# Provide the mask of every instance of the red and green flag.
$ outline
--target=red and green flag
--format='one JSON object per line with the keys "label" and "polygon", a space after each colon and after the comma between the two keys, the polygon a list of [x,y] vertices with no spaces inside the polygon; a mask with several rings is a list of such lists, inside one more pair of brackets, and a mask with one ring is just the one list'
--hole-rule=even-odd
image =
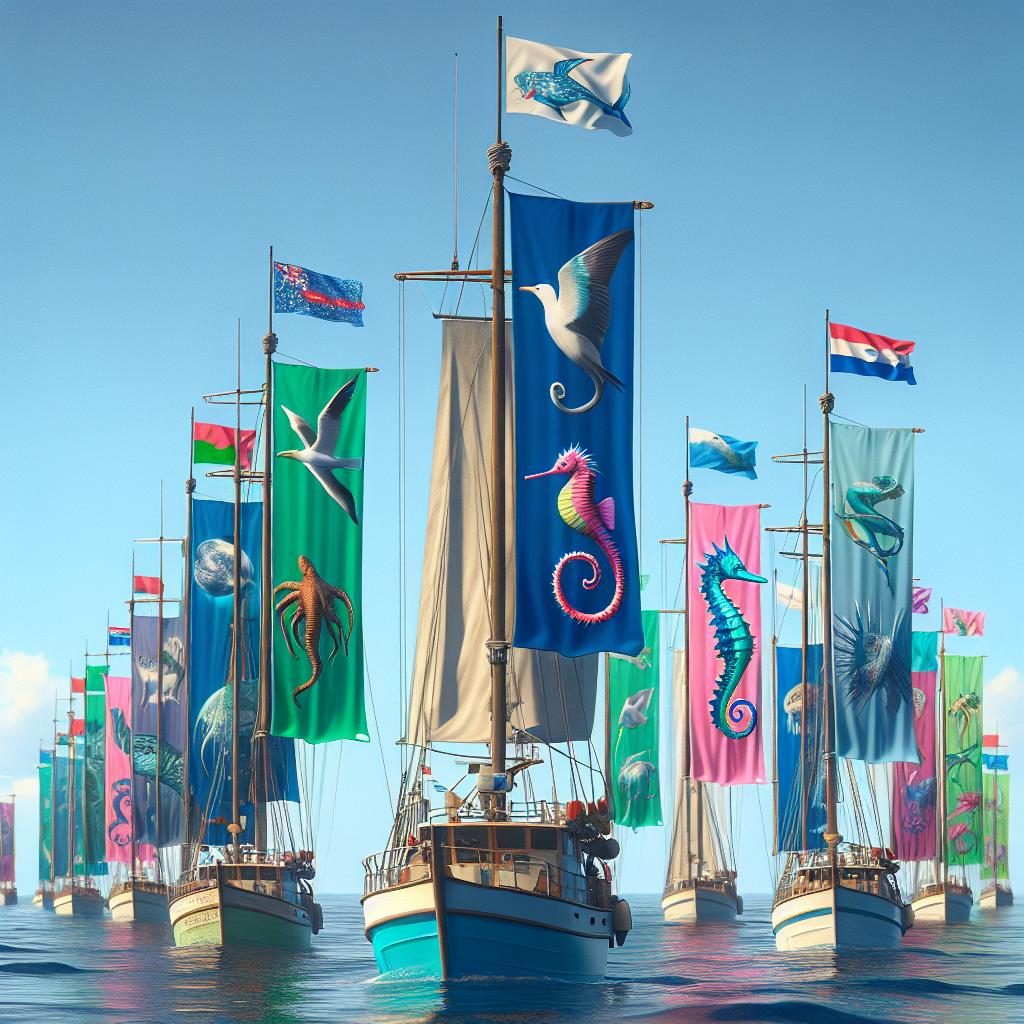
{"label": "red and green flag", "polygon": [[236,452],[242,469],[247,469],[251,467],[256,435],[255,430],[239,430],[221,425],[196,422],[193,426],[193,461],[198,464],[209,464],[234,465],[236,461]]}
{"label": "red and green flag", "polygon": [[163,590],[163,586],[159,577],[145,576],[135,575],[133,579],[133,590],[135,594],[149,594],[159,596]]}

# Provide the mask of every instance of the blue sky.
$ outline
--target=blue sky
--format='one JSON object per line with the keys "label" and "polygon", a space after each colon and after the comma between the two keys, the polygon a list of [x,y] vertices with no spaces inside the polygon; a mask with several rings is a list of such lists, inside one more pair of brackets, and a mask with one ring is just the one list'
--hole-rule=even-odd
{"label": "blue sky", "polygon": [[[183,529],[189,410],[203,393],[233,386],[235,318],[242,318],[245,383],[258,385],[266,305],[266,250],[323,272],[364,279],[368,326],[362,332],[297,316],[277,321],[282,351],[325,366],[373,365],[365,502],[367,651],[388,759],[398,730],[397,270],[447,266],[451,257],[452,51],[460,52],[461,250],[466,257],[489,184],[483,152],[493,138],[494,4],[445,2],[364,7],[315,1],[292,10],[258,0],[210,5],[189,1],[167,6],[5,3],[0,10],[2,106],[0,333],[4,359],[4,500],[0,509],[0,698],[0,776],[29,777],[37,739],[48,734],[52,688],[124,606],[134,538],[156,532],[160,479],[166,480],[168,533]],[[955,605],[989,611],[989,635],[969,649],[983,654],[1004,732],[1022,749],[1019,550],[1020,460],[1012,439],[1024,359],[1015,302],[1022,274],[1021,7],[1016,4],[805,2],[647,5],[642,17],[624,17],[621,4],[523,5],[504,11],[509,33],[586,50],[632,50],[631,139],[581,132],[529,117],[508,120],[513,175],[574,199],[651,199],[657,207],[644,217],[643,562],[660,594],[658,538],[681,534],[682,420],[760,442],[760,481],[696,476],[698,500],[771,503],[765,523],[791,522],[799,511],[799,472],[769,465],[768,454],[799,447],[804,383],[813,403],[821,388],[822,316],[917,342],[917,389],[848,377],[834,381],[838,412],[868,424],[925,426],[918,443],[915,573]],[[323,887],[354,891],[361,883],[360,857],[383,844],[390,819],[378,750],[348,745]],[[439,347],[427,303],[409,290],[409,609],[416,607]],[[665,837],[655,832],[630,839],[623,879],[626,890],[659,885]],[[739,845],[743,888],[769,889],[764,843],[747,828]],[[33,876],[31,842],[21,842],[23,885]],[[812,444],[820,443],[820,419],[811,416]]]}

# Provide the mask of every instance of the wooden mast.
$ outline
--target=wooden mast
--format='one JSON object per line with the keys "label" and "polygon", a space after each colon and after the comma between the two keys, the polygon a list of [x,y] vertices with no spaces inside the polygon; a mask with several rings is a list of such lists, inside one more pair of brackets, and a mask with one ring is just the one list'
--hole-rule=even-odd
{"label": "wooden mast", "polygon": [[[507,713],[507,669],[509,642],[506,635],[506,483],[505,479],[506,449],[505,245],[504,176],[511,160],[511,149],[502,141],[502,108],[503,94],[502,67],[503,23],[500,15],[497,22],[497,67],[496,142],[487,153],[493,178],[493,223],[491,285],[492,293],[491,370],[491,496],[490,599],[491,637],[487,644],[491,681],[491,766],[495,774],[505,772]],[[493,796],[489,813],[492,818],[504,817],[505,795],[500,793]]]}
{"label": "wooden mast", "polygon": [[823,706],[826,822],[825,839],[829,853],[833,888],[837,880],[835,876],[837,847],[842,838],[838,831],[836,800],[836,774],[834,740],[832,722],[832,695],[833,677],[832,654],[830,530],[831,524],[830,435],[830,414],[834,407],[834,397],[829,391],[829,310],[825,311],[825,392],[819,401],[823,416],[823,498],[821,603],[822,610]]}
{"label": "wooden mast", "polygon": [[239,769],[239,735],[241,688],[241,675],[239,669],[239,661],[241,653],[241,562],[240,519],[241,492],[240,399],[241,392],[240,367],[240,319],[236,323],[236,389],[235,393],[236,417],[235,456],[233,472],[234,490],[233,529],[233,614],[231,654],[232,712],[232,743],[231,762],[232,784],[232,820],[228,830],[232,834],[233,858],[235,863],[241,862],[239,841],[241,808]]}
{"label": "wooden mast", "polygon": [[73,685],[73,668],[69,665],[69,681],[68,738],[69,751],[68,794],[68,874],[70,886],[73,901],[75,848],[74,837],[75,803],[75,756]]}
{"label": "wooden mast", "polygon": [[185,667],[185,706],[184,717],[185,725],[182,756],[183,774],[182,781],[183,821],[184,840],[181,847],[180,873],[184,873],[189,860],[192,837],[192,803],[190,789],[190,753],[191,689],[190,596],[193,572],[192,551],[193,496],[196,484],[194,477],[194,437],[195,415],[193,406],[191,411],[189,445],[189,475],[185,483],[186,499],[186,532],[184,544],[185,575],[182,599],[183,663]]}
{"label": "wooden mast", "polygon": [[805,386],[803,408],[803,444],[802,451],[803,473],[803,507],[801,521],[801,545],[803,598],[801,613],[801,710],[800,714],[801,728],[800,736],[801,822],[801,850],[806,851],[808,847],[808,822],[809,796],[806,775],[806,750],[809,703],[808,670],[810,595],[808,506],[809,500],[809,476],[807,432],[806,386]]}
{"label": "wooden mast", "polygon": [[936,693],[937,732],[936,759],[937,788],[935,822],[936,826],[936,842],[934,862],[934,884],[945,884],[946,878],[945,851],[947,780],[945,768],[946,748],[946,722],[944,689],[945,683],[945,647],[944,632],[941,627],[941,621],[944,616],[944,600],[940,600],[940,670]]}
{"label": "wooden mast", "polygon": [[[131,818],[130,841],[131,875],[141,874],[141,866],[138,862],[138,847],[136,831],[136,817],[134,803],[134,784],[135,774],[134,741],[136,723],[134,687],[129,683],[129,705],[132,716],[129,732],[129,785],[131,796]],[[131,599],[128,601],[130,641],[129,651],[132,664],[134,666],[133,650],[135,633],[134,629],[135,583],[135,558],[133,550],[132,559]],[[140,703],[142,696],[141,691],[139,695]]]}
{"label": "wooden mast", "polygon": [[[693,879],[693,859],[691,855],[692,826],[691,815],[691,798],[693,783],[691,773],[692,759],[690,729],[690,643],[691,639],[689,597],[689,547],[691,534],[690,517],[690,496],[692,492],[692,483],[689,478],[689,442],[690,422],[687,414],[684,429],[684,481],[682,487],[684,502],[684,535],[686,547],[683,570],[683,593],[685,606],[683,666],[684,684],[684,699],[682,703],[682,728],[685,739],[684,789],[686,796],[686,842],[687,880]],[[698,814],[698,878],[700,873],[700,862],[702,858],[702,794],[699,782],[696,789]]]}
{"label": "wooden mast", "polygon": [[56,842],[56,833],[54,827],[57,803],[56,798],[57,748],[57,699],[55,695],[55,716],[53,722],[54,729],[53,736],[54,736],[51,761],[50,812],[50,877],[51,891],[55,886]]}
{"label": "wooden mast", "polygon": [[163,701],[164,593],[163,549],[164,541],[163,481],[161,479],[160,493],[159,568],[159,589],[157,605],[158,614],[156,655],[157,667],[157,712],[156,735],[155,788],[155,844],[156,878],[158,882],[162,881],[161,840],[161,754]]}

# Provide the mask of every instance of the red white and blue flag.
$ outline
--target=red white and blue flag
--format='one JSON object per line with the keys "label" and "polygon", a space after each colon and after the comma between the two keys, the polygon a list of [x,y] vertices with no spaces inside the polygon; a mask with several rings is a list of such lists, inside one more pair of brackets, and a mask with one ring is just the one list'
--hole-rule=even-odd
{"label": "red white and blue flag", "polygon": [[362,314],[365,307],[362,301],[362,281],[334,278],[299,266],[274,262],[274,311],[278,313],[297,313],[361,327],[363,323]]}
{"label": "red white and blue flag", "polygon": [[829,322],[830,353],[830,368],[832,372],[842,372],[875,377],[892,381],[902,381],[912,385],[916,382],[910,360],[916,342],[892,339],[885,336],[869,333],[853,327]]}
{"label": "red white and blue flag", "polygon": [[131,639],[129,627],[112,626],[108,628],[108,647],[130,646]]}

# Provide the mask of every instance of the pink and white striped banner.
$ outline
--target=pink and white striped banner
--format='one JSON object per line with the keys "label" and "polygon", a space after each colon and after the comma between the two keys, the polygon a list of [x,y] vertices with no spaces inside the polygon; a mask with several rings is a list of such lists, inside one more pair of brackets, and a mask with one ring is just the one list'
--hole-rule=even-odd
{"label": "pink and white striped banner", "polygon": [[761,667],[761,593],[765,578],[760,575],[760,506],[726,506],[691,503],[687,556],[689,560],[688,600],[689,684],[691,776],[699,781],[733,784],[765,782],[762,734]]}

